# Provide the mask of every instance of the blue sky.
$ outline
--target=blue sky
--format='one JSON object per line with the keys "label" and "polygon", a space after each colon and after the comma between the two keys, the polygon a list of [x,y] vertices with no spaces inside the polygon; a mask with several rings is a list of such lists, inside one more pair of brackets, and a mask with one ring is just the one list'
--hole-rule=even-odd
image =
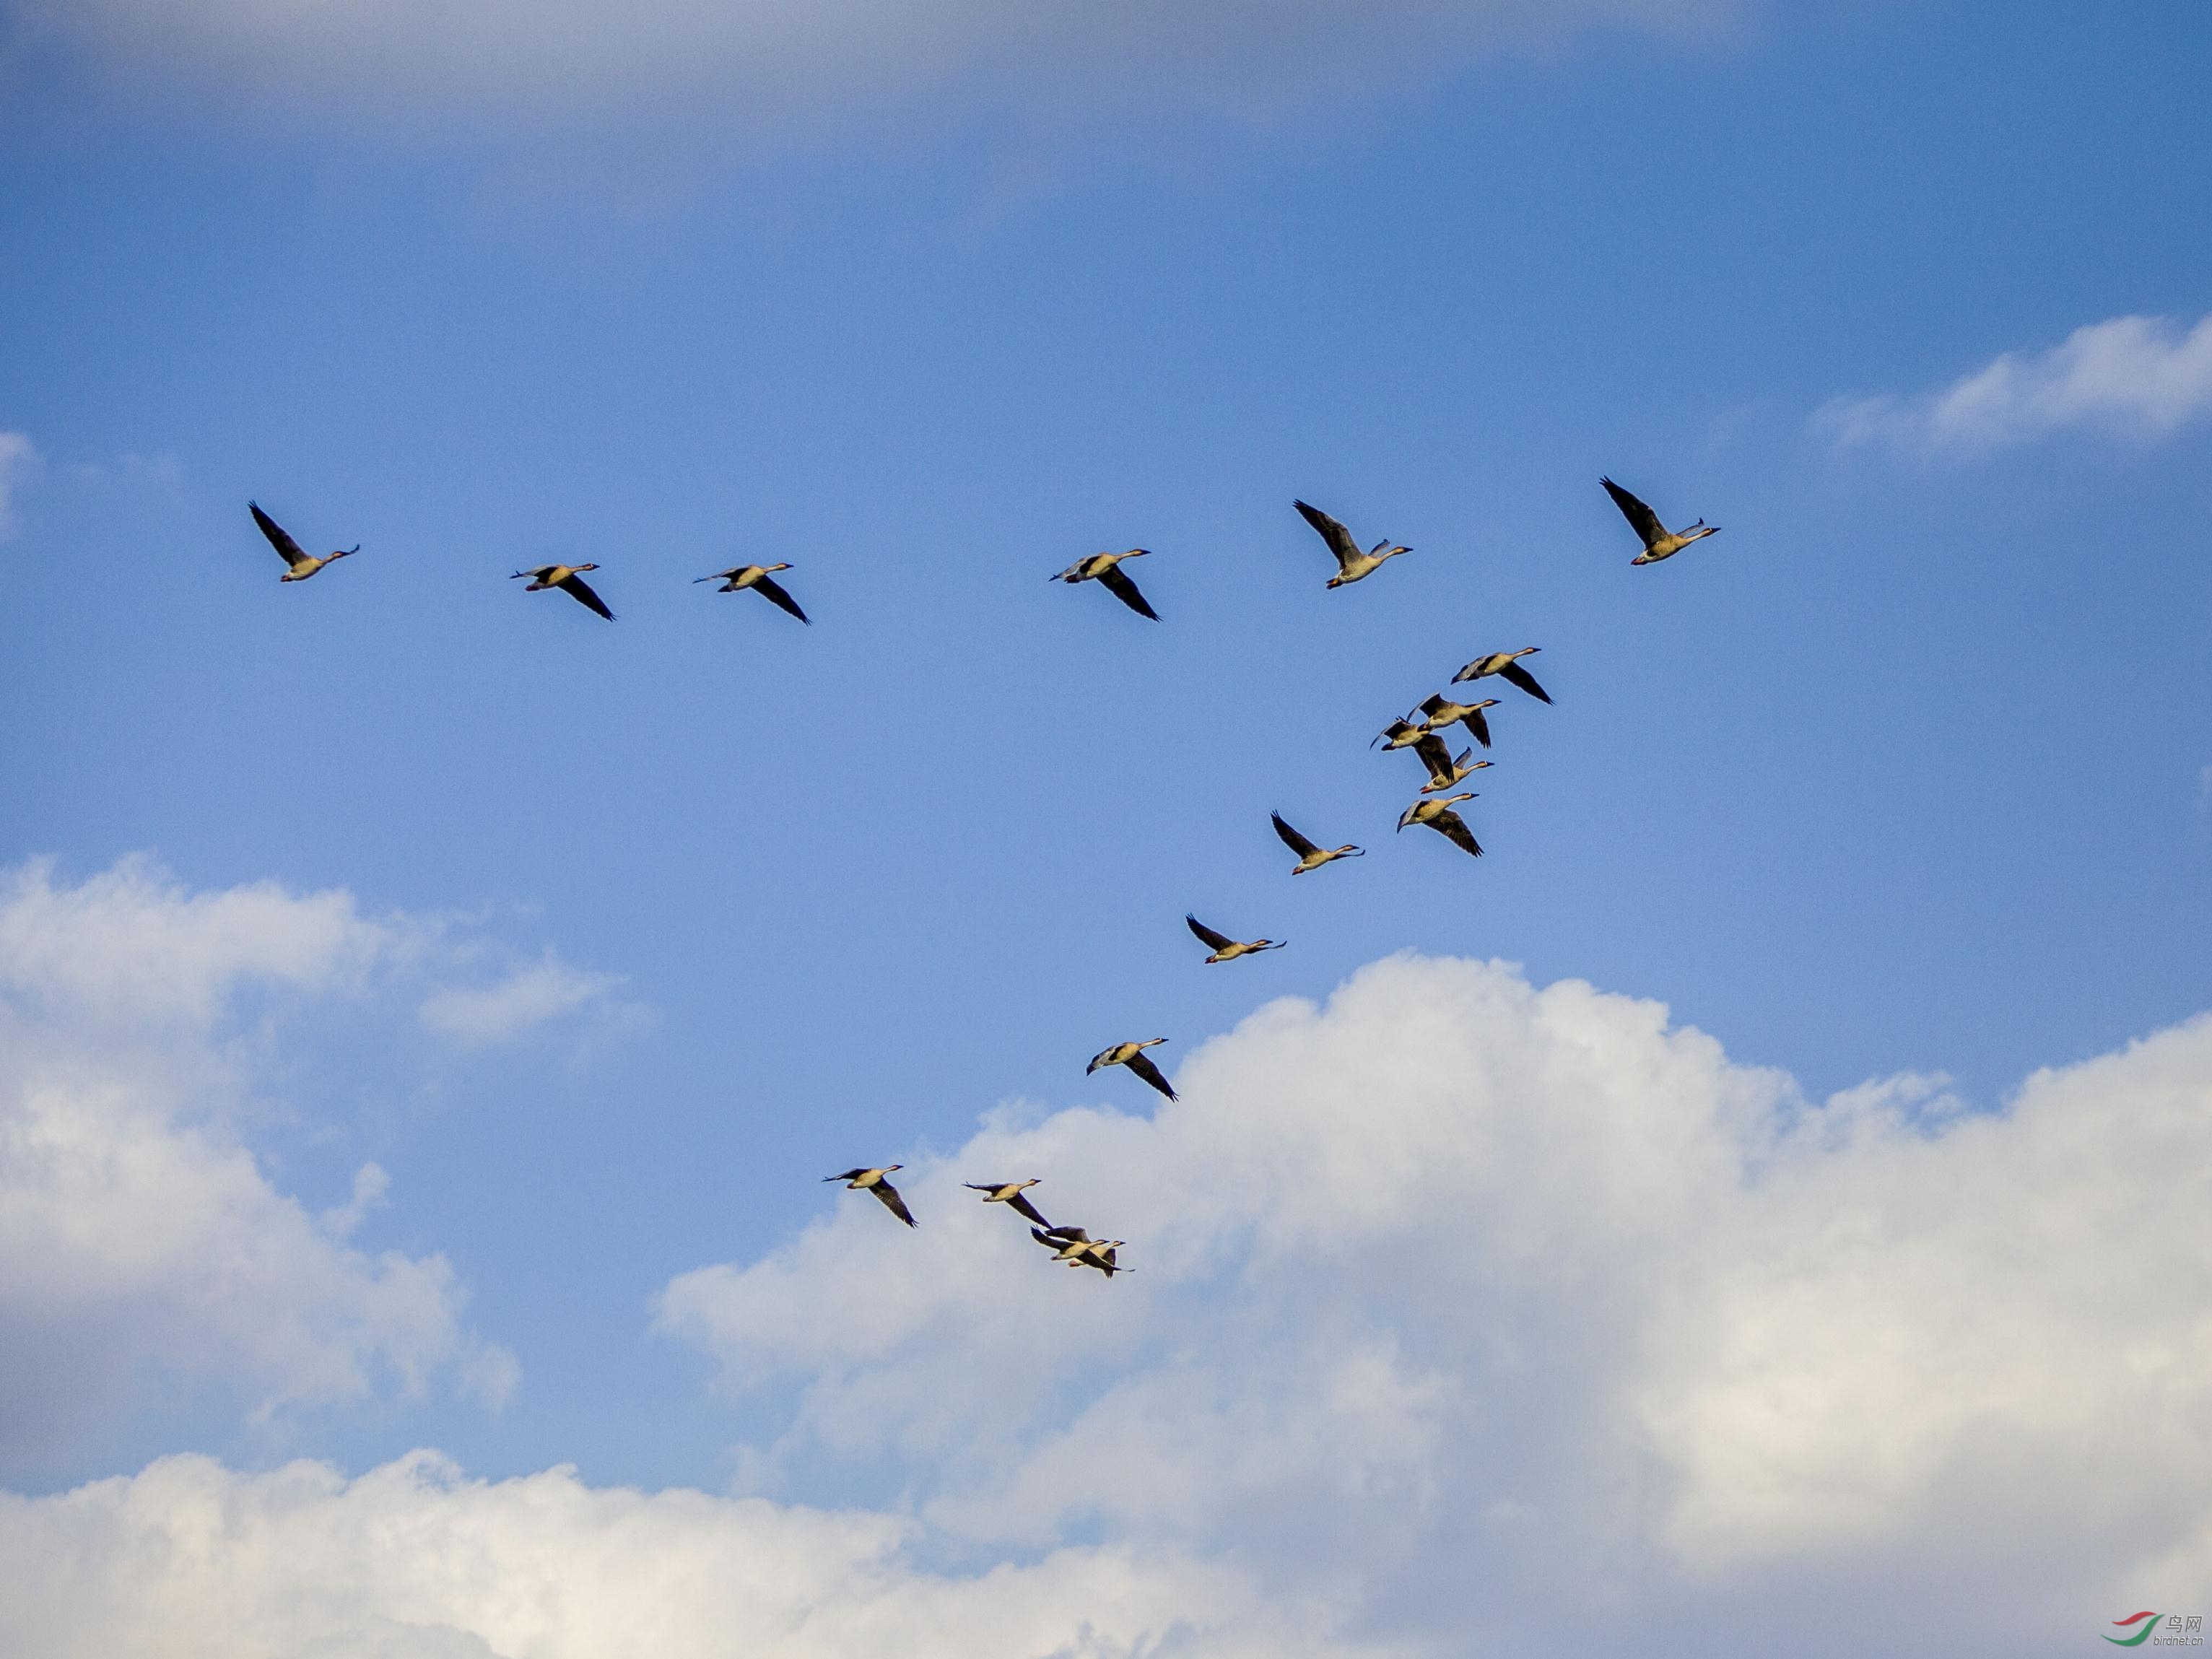
{"label": "blue sky", "polygon": [[[2195,84],[2212,27],[2188,9],[1920,4],[1578,9],[1534,41],[1490,39],[1515,9],[1386,9],[1427,20],[1429,46],[1378,37],[1334,86],[1325,6],[1283,24],[1266,75],[1235,49],[1262,24],[1215,8],[1218,57],[1184,50],[1139,8],[1095,73],[1030,44],[1006,8],[956,8],[976,39],[968,70],[796,54],[791,97],[820,106],[778,143],[746,112],[672,103],[723,50],[770,111],[775,46],[705,41],[697,64],[595,81],[552,47],[493,69],[480,108],[428,80],[404,52],[364,58],[358,87],[302,112],[357,46],[272,35],[264,63],[248,9],[159,52],[134,3],[0,8],[13,46],[0,148],[0,430],[20,434],[0,619],[0,854],[71,888],[150,854],[168,875],[128,902],[158,909],[273,880],[296,896],[344,890],[358,916],[439,942],[378,957],[350,989],[287,967],[237,970],[191,1051],[230,1057],[221,1110],[177,1109],[320,1212],[373,1160],[391,1182],[360,1248],[444,1256],[478,1338],[513,1356],[521,1381],[382,1385],[256,1416],[229,1363],[13,1439],[0,1478],[20,1493],[131,1473],[170,1453],[204,1451],[246,1477],[294,1455],[350,1473],[435,1445],[477,1478],[575,1464],[586,1483],[743,1486],[777,1446],[775,1497],[926,1511],[948,1453],[925,1434],[887,1462],[820,1427],[833,1355],[738,1386],[728,1352],[657,1301],[711,1264],[785,1262],[836,1168],[953,1152],[1003,1107],[1024,1125],[1100,1103],[1149,1113],[1121,1073],[1082,1077],[1107,1042],[1166,1034],[1170,1073],[1275,997],[1322,999],[1364,965],[1411,951],[1657,1002],[1813,1100],[1900,1074],[1943,1074],[1967,1113],[2002,1116],[2038,1067],[2071,1066],[2204,1008],[2212,746],[2201,556],[2212,366],[2187,331],[2212,308],[2212,169]],[[1534,644],[1555,707],[1504,692],[1469,862],[1438,839],[1390,829],[1419,776],[1367,740],[1474,654]],[[1416,550],[1369,582],[1326,592],[1320,544],[1290,511],[1293,496]],[[1596,486],[1601,473],[1724,532],[1654,569]],[[1143,545],[1133,570],[1164,621],[1043,580],[1083,552]],[[803,628],[690,579],[750,557],[789,561]],[[313,550],[362,543],[362,556],[290,587],[244,513],[256,497]],[[482,1016],[482,1031],[421,1011],[536,967],[552,1012]],[[613,626],[555,594],[525,595],[509,571],[591,559]],[[1372,856],[1291,881],[1267,813]],[[1181,917],[1291,946],[1250,963],[1202,969]],[[2078,329],[2142,317],[2149,374]],[[838,1214],[836,1238],[892,1249],[876,1216]],[[2012,354],[1979,404],[1935,400]],[[988,1559],[957,1525],[915,1547]]]}

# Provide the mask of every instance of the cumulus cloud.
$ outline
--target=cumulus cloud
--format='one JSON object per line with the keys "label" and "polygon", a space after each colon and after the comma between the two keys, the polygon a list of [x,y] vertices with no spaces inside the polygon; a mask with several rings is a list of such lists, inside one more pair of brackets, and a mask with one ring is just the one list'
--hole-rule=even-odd
{"label": "cumulus cloud", "polygon": [[[352,1480],[316,1463],[247,1475],[192,1457],[39,1500],[0,1499],[0,1646],[32,1654],[538,1659],[773,1652],[794,1659],[860,1659],[888,1648],[990,1659],[1164,1659],[1183,1655],[1440,1659],[1547,1645],[1661,1655],[1793,1650],[1843,1659],[1926,1645],[1980,1654],[2064,1650],[2135,1607],[2193,1605],[2212,1547],[2212,1015],[2081,1065],[2035,1073],[2000,1110],[1969,1110],[1932,1079],[1894,1078],[1814,1103],[1782,1073],[1742,1066],[1659,1006],[1568,981],[1536,988],[1510,966],[1404,957],[1364,969],[1324,1005],[1278,1001],[1192,1054],[1158,1112],[1003,1108],[954,1156],[907,1155],[912,1233],[864,1199],[825,1189],[825,1217],[763,1260],[698,1268],[665,1287],[659,1323],[714,1356],[726,1389],[791,1402],[787,1430],[750,1459],[745,1497],[592,1489],[568,1469],[485,1483],[423,1453]],[[1120,1280],[1054,1266],[1010,1216],[957,1184],[1034,1174],[1048,1214],[1132,1240]],[[827,1513],[777,1493],[827,1467],[874,1504]]]}
{"label": "cumulus cloud", "polygon": [[[2173,1599],[2197,1583],[2159,1562],[2212,1520],[2212,1017],[2084,1066],[2033,1076],[2002,1112],[1965,1112],[1931,1081],[1902,1078],[1813,1105],[1784,1074],[1741,1066],[1656,1006],[1567,982],[1537,990],[1504,966],[1405,958],[1364,969],[1325,1007],[1277,1003],[1193,1056],[1155,1118],[1072,1109],[1030,1125],[1004,1115],[949,1159],[911,1155],[904,1188],[923,1224],[910,1237],[854,1200],[764,1261],[696,1270],[665,1288],[660,1322],[717,1356],[728,1389],[795,1389],[793,1427],[762,1459],[767,1477],[819,1455],[896,1467],[902,1490],[946,1535],[997,1548],[1091,1529],[1240,1564],[1264,1587],[1324,1592],[1352,1634],[1448,1654],[1541,1634],[1547,1608],[1583,1607],[1582,1633],[1684,1650],[1822,1599],[1812,1651],[1867,1652],[1911,1616],[1970,1602],[2005,1651],[2128,1596]],[[1071,1274],[956,1183],[1033,1175],[1048,1214],[1130,1240],[1128,1279]]]}
{"label": "cumulus cloud", "polygon": [[567,1468],[495,1484],[466,1480],[443,1459],[419,1453],[349,1482],[326,1467],[306,1462],[249,1478],[196,1456],[164,1459],[139,1475],[37,1501],[0,1498],[0,1628],[8,1652],[46,1658],[131,1654],[143,1659],[234,1659],[241,1654],[355,1659],[723,1659],[729,1655],[915,1655],[916,1659],[1130,1659],[1203,1655],[1234,1659],[1338,1651],[1300,1638],[1289,1610],[1262,1607],[1233,1572],[1113,1547],[1071,1547],[971,1577],[931,1574],[905,1559],[915,1525],[883,1514],[823,1512],[682,1491],[592,1490]]}
{"label": "cumulus cloud", "polygon": [[2186,330],[2167,319],[2126,315],[2078,329],[2063,343],[2032,357],[2008,353],[1942,389],[1914,398],[1880,397],[1838,399],[1817,417],[1841,447],[1884,442],[1908,451],[1972,454],[2024,444],[2071,428],[2095,429],[2142,441],[2161,438],[2212,410],[2212,315]]}
{"label": "cumulus cloud", "polygon": [[945,126],[975,114],[1007,113],[1075,124],[1208,112],[1259,118],[1408,77],[1423,82],[1503,44],[1550,40],[1593,25],[1674,27],[1707,24],[1733,9],[1733,0],[1133,0],[1115,5],[1035,3],[1030,0],[738,0],[707,6],[684,0],[459,0],[398,9],[323,0],[276,5],[263,0],[13,0],[3,7],[26,40],[54,47],[125,89],[164,88],[226,109],[251,106],[401,138],[432,130],[503,133],[652,133],[659,141],[726,146],[752,153],[811,143],[857,127],[909,143],[917,124]]}
{"label": "cumulus cloud", "polygon": [[379,958],[403,947],[410,930],[364,919],[345,893],[296,894],[266,882],[207,894],[187,891],[147,860],[132,860],[75,885],[57,882],[51,863],[31,864],[0,879],[0,1349],[16,1358],[0,1370],[0,1452],[47,1449],[96,1419],[114,1420],[148,1389],[216,1386],[240,1397],[255,1414],[357,1398],[381,1383],[417,1393],[441,1370],[495,1403],[513,1387],[514,1362],[465,1328],[463,1290],[445,1258],[357,1249],[349,1241],[389,1185],[374,1164],[358,1171],[349,1202],[318,1218],[275,1186],[238,1129],[252,1079],[226,1012],[250,987],[325,994],[359,984]]}
{"label": "cumulus cloud", "polygon": [[14,501],[16,491],[37,476],[41,468],[41,458],[25,434],[13,431],[0,431],[0,541],[10,540],[20,532],[21,520]]}

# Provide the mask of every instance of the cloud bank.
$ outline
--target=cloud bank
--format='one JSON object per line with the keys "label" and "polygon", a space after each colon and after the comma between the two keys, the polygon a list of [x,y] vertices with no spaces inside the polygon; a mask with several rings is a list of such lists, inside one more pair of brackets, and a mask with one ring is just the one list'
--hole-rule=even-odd
{"label": "cloud bank", "polygon": [[230,113],[248,107],[406,141],[423,133],[651,136],[654,142],[761,154],[860,131],[907,146],[919,127],[951,127],[975,116],[1006,115],[1066,127],[1197,113],[1260,120],[1409,77],[1426,82],[1489,49],[1553,40],[1595,25],[1671,28],[1705,25],[1732,11],[1732,0],[1136,0],[1109,5],[1007,0],[732,0],[710,6],[690,0],[461,0],[394,7],[335,0],[10,0],[0,9],[21,39],[135,97],[157,92]]}
{"label": "cloud bank", "polygon": [[[685,1272],[659,1298],[660,1328],[712,1356],[721,1388],[781,1426],[740,1457],[740,1495],[594,1488],[569,1469],[484,1482],[425,1452],[353,1478],[313,1462],[255,1474],[185,1456],[47,1498],[0,1498],[0,1649],[36,1656],[287,1654],[324,1659],[707,1659],[732,1653],[1091,1659],[1431,1659],[1550,1646],[1663,1655],[1794,1651],[1857,1658],[1941,1639],[1944,1652],[2068,1651],[2136,1607],[2192,1607],[2212,1555],[2212,1016],[2027,1082],[2001,1111],[1969,1111],[1930,1079],[1898,1078],[1813,1103],[1782,1073],[1741,1065],[1658,1005],[1567,981],[1536,988],[1509,965],[1401,957],[1361,970],[1325,1005],[1277,1001],[1192,1054],[1158,1112],[1002,1108],[955,1154],[905,1153],[912,1233],[863,1197],[823,1188],[823,1218],[763,1259]],[[1115,1282],[1053,1265],[1018,1221],[958,1184],[1036,1174],[1048,1214],[1133,1241]],[[248,950],[214,895],[232,973],[328,975],[354,939],[341,905],[299,917],[320,946]],[[369,1174],[343,1212],[311,1225],[341,1235],[382,1192]],[[826,1479],[854,1505],[832,1511],[788,1500]]]}
{"label": "cloud bank", "polygon": [[2033,357],[2008,353],[1942,389],[1912,398],[1878,397],[1836,400],[1817,418],[1841,447],[1881,443],[1915,453],[1979,454],[2031,442],[2069,430],[2094,430],[2144,441],[2162,438],[2212,411],[2212,314],[2186,330],[2167,319],[2126,315],[2078,329],[2063,343]]}

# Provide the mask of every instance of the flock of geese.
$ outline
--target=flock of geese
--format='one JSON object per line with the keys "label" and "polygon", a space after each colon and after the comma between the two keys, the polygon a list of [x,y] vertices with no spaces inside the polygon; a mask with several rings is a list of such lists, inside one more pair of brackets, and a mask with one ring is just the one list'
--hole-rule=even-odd
{"label": "flock of geese", "polygon": [[[1484,851],[1455,805],[1478,798],[1475,792],[1442,794],[1492,763],[1474,760],[1473,745],[1454,756],[1444,734],[1459,726],[1485,750],[1493,741],[1483,711],[1498,705],[1496,698],[1462,703],[1439,691],[1387,726],[1373,742],[1386,750],[1410,749],[1430,775],[1397,827],[1426,826],[1474,857]],[[1041,1181],[966,1182],[988,1204],[1002,1204],[1030,1223],[1030,1235],[1066,1266],[1095,1268],[1107,1278],[1132,1270],[1120,1266],[1116,1255],[1127,1240],[1094,1238],[1082,1227],[1052,1224],[1025,1194]],[[1362,580],[1412,548],[1382,539],[1364,550],[1343,522],[1302,500],[1294,508],[1322,538],[1339,567],[1325,585],[1333,589]],[[1599,482],[1643,543],[1632,564],[1656,564],[1717,531],[1702,520],[1671,532],[1647,504],[1607,477]],[[1050,579],[1072,585],[1096,581],[1135,613],[1157,622],[1158,616],[1122,565],[1151,551],[1139,548],[1086,556]],[[1520,659],[1536,653],[1540,647],[1478,656],[1452,676],[1454,685],[1494,678],[1548,705],[1553,700]],[[694,580],[721,583],[719,592],[753,591],[804,624],[811,619],[774,576],[793,566],[742,564]],[[586,562],[550,564],[514,573],[514,579],[530,578],[526,592],[560,590],[609,622],[615,615],[582,575],[600,567]],[[254,522],[286,564],[283,582],[304,581],[361,548],[311,556],[255,502],[248,502]],[[1085,1075],[1112,1066],[1124,1067],[1170,1102],[1180,1097],[1146,1052],[1168,1038],[1116,1042],[1091,1058]],[[913,1228],[916,1219],[889,1176],[904,1165],[854,1168],[823,1179],[872,1194],[896,1218]],[[1338,860],[1364,855],[1356,844],[1324,848],[1276,813],[1270,815],[1276,836],[1297,856],[1291,874],[1305,875]],[[1215,964],[1283,948],[1285,940],[1233,939],[1187,914],[1186,923]]]}

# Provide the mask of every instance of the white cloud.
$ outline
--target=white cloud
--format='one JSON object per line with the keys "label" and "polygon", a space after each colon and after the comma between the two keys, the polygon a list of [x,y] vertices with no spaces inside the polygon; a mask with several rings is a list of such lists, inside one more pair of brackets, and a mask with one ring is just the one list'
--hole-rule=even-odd
{"label": "white cloud", "polygon": [[407,140],[430,130],[497,135],[649,135],[652,143],[759,152],[805,144],[858,126],[907,146],[919,125],[947,127],[976,113],[1006,112],[1079,128],[1196,112],[1262,118],[1407,78],[1428,82],[1486,49],[1550,40],[1595,25],[1665,27],[1705,25],[1734,11],[1734,0],[1133,0],[1107,5],[1011,0],[737,0],[706,6],[691,0],[459,0],[398,8],[322,1],[16,0],[8,8],[27,40],[58,45],[128,93],[165,88],[227,112],[254,106]]}
{"label": "white cloud", "polygon": [[326,1467],[305,1462],[249,1478],[196,1456],[163,1459],[141,1474],[39,1500],[0,1498],[0,1648],[28,1659],[728,1659],[728,1656],[912,1656],[914,1659],[1254,1659],[1352,1652],[1303,1635],[1291,1609],[1262,1606],[1236,1572],[1112,1547],[1069,1548],[968,1577],[919,1571],[903,1556],[916,1528],[889,1516],[808,1510],[679,1491],[592,1490],[565,1468],[496,1484],[467,1480],[436,1456],[419,1453],[348,1483]]}
{"label": "white cloud", "polygon": [[572,1020],[584,1013],[612,1014],[620,1023],[638,1012],[612,1003],[611,993],[623,982],[619,977],[574,969],[548,949],[537,962],[516,965],[502,979],[489,986],[445,988],[432,994],[422,1005],[421,1018],[432,1030],[471,1043],[498,1042],[554,1019]]}
{"label": "white cloud", "polygon": [[[2154,1581],[2160,1560],[2212,1519],[2212,1017],[2070,1071],[2038,1073],[2003,1113],[1965,1113],[1926,1082],[1899,1079],[1810,1107],[1784,1075],[1734,1066],[1708,1037],[1666,1026],[1664,1009],[1567,982],[1535,991],[1504,967],[1401,958],[1364,969],[1324,1010],[1282,1002],[1198,1052],[1176,1078],[1185,1098],[1150,1120],[1070,1109],[1028,1128],[1002,1118],[951,1159],[908,1156],[914,1235],[854,1200],[763,1261],[686,1273],[664,1292],[662,1324],[706,1346],[735,1390],[783,1376],[798,1384],[797,1420],[759,1465],[764,1478],[819,1455],[881,1462],[945,1535],[1000,1548],[1102,1527],[1106,1537],[1245,1564],[1263,1588],[1324,1590],[1358,1635],[1420,1635],[1437,1654],[1526,1638],[1562,1607],[1644,1651],[1686,1650],[1788,1608],[1822,1607],[1812,1651],[1858,1652],[1949,1605],[1976,1607],[1985,1651],[2021,1650],[2118,1598],[2184,1595],[2198,1579]],[[1072,1276],[956,1183],[1032,1174],[1048,1214],[1133,1239],[1127,1280]]]}
{"label": "white cloud", "polygon": [[[244,1475],[191,1457],[39,1500],[0,1499],[0,1649],[36,1656],[270,1654],[337,1659],[690,1659],[736,1653],[853,1659],[889,1648],[984,1659],[1366,1656],[1435,1659],[1532,1647],[1665,1655],[1799,1651],[1844,1659],[1927,1645],[1984,1654],[2069,1650],[2124,1611],[2194,1604],[2212,1555],[2212,1015],[2082,1065],[2034,1074],[2002,1111],[1968,1111],[1929,1079],[1893,1079],[1812,1105],[1783,1073],[1741,1066],[1657,1006],[1569,981],[1536,989],[1506,966],[1405,957],[1363,969],[1323,1007],[1283,1000],[1195,1052],[1158,1115],[1004,1109],[953,1158],[907,1155],[912,1233],[864,1199],[823,1188],[825,1218],[763,1260],[684,1273],[663,1292],[661,1324],[706,1346],[731,1390],[789,1389],[790,1430],[749,1457],[748,1484],[767,1491],[831,1463],[880,1494],[878,1506],[830,1513],[755,1498],[589,1488],[569,1469],[487,1484],[422,1455],[349,1481],[319,1464]],[[1051,1265],[1016,1220],[957,1183],[1030,1174],[1048,1213],[1130,1238],[1131,1276],[1113,1282]]]}
{"label": "white cloud", "polygon": [[97,1421],[114,1422],[149,1393],[216,1386],[260,1414],[356,1398],[382,1384],[415,1393],[443,1370],[495,1404],[514,1385],[513,1360],[471,1336],[461,1321],[465,1293],[445,1258],[357,1249],[348,1243],[388,1185],[380,1168],[363,1166],[348,1204],[318,1218],[276,1188],[237,1129],[250,1091],[249,1045],[233,1042],[226,1012],[250,986],[325,994],[359,987],[374,963],[407,948],[411,928],[365,921],[345,893],[295,894],[267,882],[212,893],[188,893],[149,860],[133,859],[74,886],[57,883],[51,863],[32,864],[0,878],[0,1351],[17,1358],[0,1369],[0,1450],[50,1448]]}
{"label": "white cloud", "polygon": [[20,532],[20,516],[14,503],[16,491],[38,476],[42,465],[41,458],[25,434],[13,431],[0,431],[0,541],[10,540]]}
{"label": "white cloud", "polygon": [[1940,391],[1910,398],[1883,397],[1837,400],[1818,417],[1841,446],[1884,442],[1911,451],[1982,453],[2033,441],[2070,428],[2094,428],[2142,441],[2161,437],[2212,411],[2212,315],[2185,331],[2170,319],[2129,315],[2079,328],[2061,344],[2032,358],[2008,353]]}

